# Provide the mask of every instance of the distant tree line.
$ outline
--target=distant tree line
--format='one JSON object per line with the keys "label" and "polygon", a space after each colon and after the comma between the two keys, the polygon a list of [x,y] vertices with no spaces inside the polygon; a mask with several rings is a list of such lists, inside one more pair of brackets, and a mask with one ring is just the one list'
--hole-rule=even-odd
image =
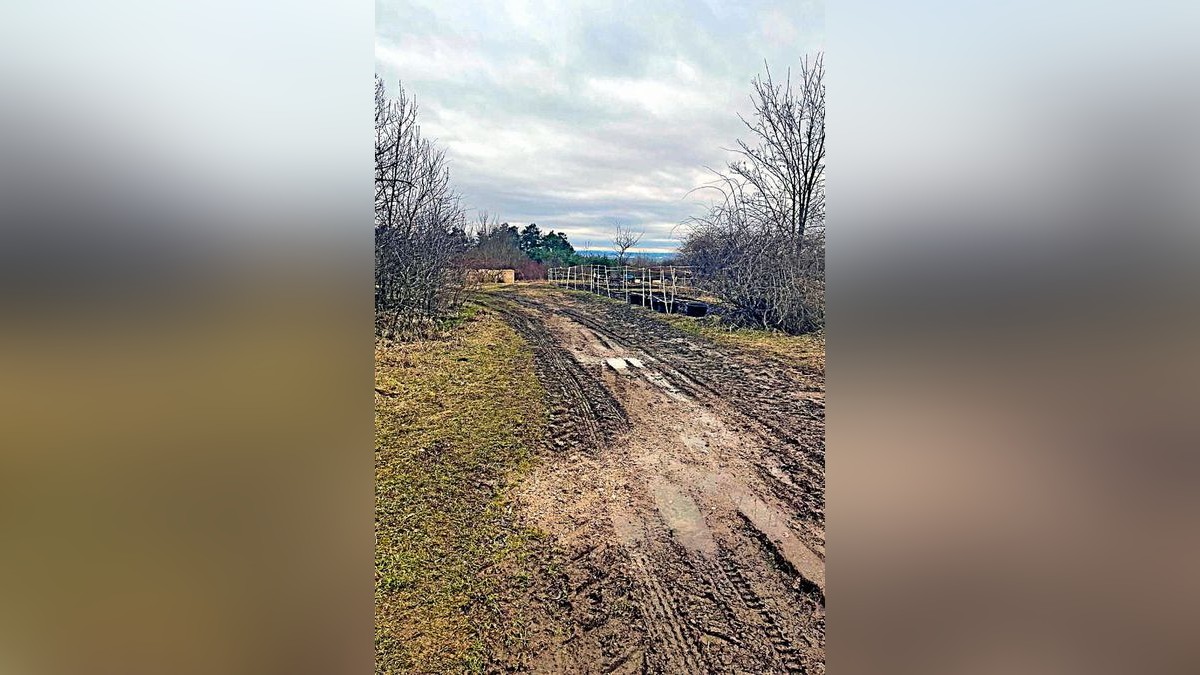
{"label": "distant tree line", "polygon": [[528,280],[545,279],[547,268],[585,264],[614,264],[613,259],[605,256],[588,256],[579,254],[564,233],[551,230],[543,232],[537,224],[531,223],[521,228],[490,218],[486,212],[481,212],[471,233],[472,246],[465,256],[466,266],[476,268],[510,268],[516,270],[518,279]]}
{"label": "distant tree line", "polygon": [[795,77],[790,70],[783,82],[775,82],[769,68],[752,82],[753,116],[743,120],[750,140],[737,140],[736,156],[707,188],[719,195],[705,215],[689,220],[680,262],[694,266],[699,283],[734,306],[729,316],[734,322],[798,333],[820,330],[824,325],[824,247],[825,92],[823,56],[802,59]]}

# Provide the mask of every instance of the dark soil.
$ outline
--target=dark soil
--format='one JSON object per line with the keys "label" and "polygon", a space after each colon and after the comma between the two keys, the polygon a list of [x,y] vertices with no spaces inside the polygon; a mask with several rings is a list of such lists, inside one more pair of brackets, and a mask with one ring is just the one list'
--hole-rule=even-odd
{"label": "dark soil", "polygon": [[549,398],[552,418],[545,456],[520,489],[517,500],[523,516],[550,536],[560,554],[555,570],[533,594],[530,646],[519,661],[498,660],[494,669],[582,673],[823,673],[825,660],[824,499],[824,374],[707,340],[665,323],[645,309],[541,287],[523,287],[488,294],[487,300],[534,349],[537,375]]}

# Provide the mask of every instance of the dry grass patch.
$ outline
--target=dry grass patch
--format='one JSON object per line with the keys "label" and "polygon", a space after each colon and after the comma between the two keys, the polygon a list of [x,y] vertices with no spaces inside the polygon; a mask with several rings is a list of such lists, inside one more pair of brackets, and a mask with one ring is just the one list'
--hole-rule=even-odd
{"label": "dry grass patch", "polygon": [[825,369],[825,332],[801,335],[791,335],[779,332],[747,328],[732,328],[712,318],[699,319],[675,315],[658,314],[659,318],[685,331],[703,336],[719,344],[724,344],[796,365],[813,372],[823,374]]}
{"label": "dry grass patch", "polygon": [[474,307],[445,339],[376,347],[376,669],[378,673],[437,673],[483,671],[494,652],[519,650],[523,627],[505,609],[521,595],[544,543],[538,534],[515,519],[507,490],[528,466],[545,430],[543,398],[532,367],[532,354],[524,342],[493,313]]}

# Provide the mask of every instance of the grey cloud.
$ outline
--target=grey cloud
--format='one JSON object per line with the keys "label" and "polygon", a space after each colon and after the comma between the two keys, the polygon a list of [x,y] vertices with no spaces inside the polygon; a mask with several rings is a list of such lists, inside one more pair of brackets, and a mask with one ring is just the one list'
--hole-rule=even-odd
{"label": "grey cloud", "polygon": [[565,232],[577,246],[603,244],[614,221],[647,230],[644,248],[675,248],[675,226],[703,210],[703,196],[683,196],[706,179],[703,166],[722,166],[742,128],[736,113],[748,113],[749,82],[766,60],[781,71],[822,46],[823,10],[819,3],[760,0],[738,3],[661,1],[556,3],[514,0],[493,3],[435,0],[377,1],[376,69],[392,87],[399,80],[419,99],[423,129],[446,147],[455,181],[470,208],[485,209],[513,223],[537,222],[541,227]]}
{"label": "grey cloud", "polygon": [[582,58],[578,59],[590,72],[629,76],[643,76],[648,64],[646,58],[652,51],[654,47],[651,37],[639,31],[627,23],[605,22],[586,26],[582,29]]}

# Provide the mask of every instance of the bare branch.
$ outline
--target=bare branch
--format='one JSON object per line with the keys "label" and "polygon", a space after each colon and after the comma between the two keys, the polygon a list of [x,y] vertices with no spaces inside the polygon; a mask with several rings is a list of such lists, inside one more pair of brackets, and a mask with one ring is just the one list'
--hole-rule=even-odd
{"label": "bare branch", "polygon": [[612,242],[616,259],[619,266],[625,265],[629,258],[628,251],[639,243],[644,236],[644,232],[640,232],[636,233],[618,223],[615,227]]}
{"label": "bare branch", "polygon": [[737,307],[737,317],[749,323],[796,332],[812,330],[823,324],[824,302],[824,185],[825,139],[824,70],[822,54],[801,60],[795,79],[790,69],[782,82],[776,82],[769,67],[764,64],[764,74],[752,81],[753,116],[739,118],[748,134],[730,151],[735,157],[713,182],[695,189],[712,190],[716,197],[705,215],[684,221],[689,231],[681,252],[686,263],[693,265],[702,284]]}

